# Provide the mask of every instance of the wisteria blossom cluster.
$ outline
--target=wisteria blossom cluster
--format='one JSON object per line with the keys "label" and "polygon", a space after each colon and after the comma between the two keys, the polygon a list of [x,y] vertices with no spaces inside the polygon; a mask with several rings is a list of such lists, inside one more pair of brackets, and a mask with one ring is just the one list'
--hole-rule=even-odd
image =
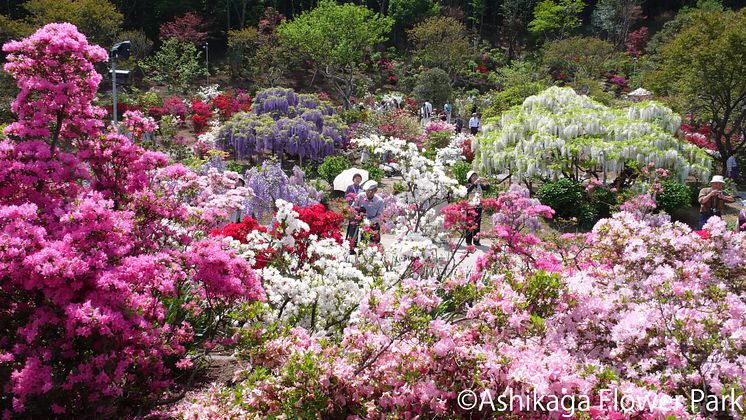
{"label": "wisteria blossom cluster", "polygon": [[627,160],[633,160],[643,165],[653,161],[659,167],[671,169],[682,182],[690,175],[705,180],[711,172],[711,158],[698,147],[675,138],[673,134],[679,129],[681,119],[668,108],[658,103],[649,101],[632,104],[626,109],[609,108],[575,92],[570,88],[552,87],[537,95],[527,98],[522,106],[485,123],[484,135],[476,137],[477,163],[480,169],[489,173],[509,173],[521,179],[556,179],[563,176],[584,177],[591,171],[622,172]]}
{"label": "wisteria blossom cluster", "polygon": [[282,200],[302,207],[306,207],[318,203],[323,194],[304,182],[305,173],[295,165],[293,169],[293,175],[289,176],[283,171],[279,162],[269,160],[262,163],[261,167],[253,167],[245,173],[246,187],[251,189],[253,193],[245,198],[243,210],[244,214],[250,215],[256,219],[261,220],[275,211],[275,204],[277,200]]}
{"label": "wisteria blossom cluster", "polygon": [[347,127],[329,104],[310,94],[297,94],[290,89],[274,88],[264,90],[257,93],[251,113],[238,113],[222,128],[218,136],[218,144],[222,149],[230,152],[240,159],[249,158],[253,159],[263,152],[271,153],[282,159],[285,155],[296,156],[303,160],[320,162],[327,156],[337,153],[348,141]]}
{"label": "wisteria blossom cluster", "polygon": [[[4,418],[17,416],[43,418],[121,414],[159,399],[178,371],[191,365],[190,354],[203,342],[219,336],[213,327],[231,305],[240,301],[252,302],[266,299],[259,280],[249,264],[223,242],[204,238],[203,228],[190,217],[191,209],[176,195],[159,188],[158,173],[177,173],[198,183],[195,175],[178,166],[169,166],[165,154],[146,151],[122,135],[102,132],[97,110],[90,104],[100,77],[93,69],[93,62],[107,57],[101,48],[88,46],[85,37],[70,24],[51,24],[23,41],[6,44],[6,50],[14,54],[10,73],[27,84],[14,103],[20,119],[10,131],[12,138],[0,140],[0,384],[0,409]],[[217,198],[207,199],[195,188],[196,206],[205,205],[198,213],[211,212]],[[54,150],[58,132],[70,144],[64,149]],[[66,107],[40,108],[40,99],[49,105],[63,101]],[[57,125],[50,128],[50,114]]]}
{"label": "wisteria blossom cluster", "polygon": [[[359,307],[357,321],[345,330],[341,341],[322,340],[299,328],[264,344],[240,374],[245,379],[232,389],[216,387],[188,398],[174,413],[188,418],[206,412],[251,416],[409,417],[464,417],[472,414],[457,403],[461,390],[490,391],[495,396],[510,388],[526,406],[512,405],[512,415],[519,417],[664,418],[742,417],[744,412],[680,399],[696,390],[710,396],[743,395],[746,388],[746,287],[746,235],[726,230],[724,222],[714,217],[706,226],[707,235],[697,235],[684,225],[667,221],[653,223],[625,211],[599,222],[590,234],[563,236],[547,243],[535,234],[543,217],[551,216],[551,210],[530,198],[524,188],[514,187],[496,199],[492,248],[471,274],[457,273],[439,282],[431,278],[406,275],[388,287],[371,289]],[[549,399],[572,401],[569,405],[545,404]],[[545,400],[539,407],[527,403],[531,397]]]}

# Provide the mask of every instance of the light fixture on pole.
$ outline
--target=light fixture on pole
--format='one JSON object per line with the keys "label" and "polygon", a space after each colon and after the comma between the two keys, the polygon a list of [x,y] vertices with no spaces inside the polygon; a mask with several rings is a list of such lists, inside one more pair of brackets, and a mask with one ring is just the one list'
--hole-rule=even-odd
{"label": "light fixture on pole", "polygon": [[207,83],[209,86],[210,81],[209,68],[209,43],[207,42],[206,41],[204,45],[206,62],[207,76]]}
{"label": "light fixture on pole", "polygon": [[112,89],[113,111],[113,122],[115,127],[118,131],[117,120],[117,106],[116,83],[116,77],[117,73],[116,68],[116,59],[127,59],[130,57],[131,45],[131,41],[124,41],[114,45],[111,49],[111,67]]}

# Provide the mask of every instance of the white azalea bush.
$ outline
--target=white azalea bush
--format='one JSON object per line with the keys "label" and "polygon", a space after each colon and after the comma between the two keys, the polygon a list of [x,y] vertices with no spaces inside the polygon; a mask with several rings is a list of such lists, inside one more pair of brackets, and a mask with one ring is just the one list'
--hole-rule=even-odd
{"label": "white azalea bush", "polygon": [[711,174],[711,158],[697,147],[674,136],[682,120],[668,108],[656,102],[648,101],[632,104],[626,109],[609,108],[568,88],[552,87],[537,95],[528,97],[523,104],[485,123],[484,134],[475,139],[476,163],[479,169],[487,173],[509,173],[520,180],[540,179],[547,180],[566,177],[578,180],[592,177],[602,172],[617,173],[623,170],[627,161],[631,160],[643,165],[654,162],[657,167],[671,169],[682,181],[691,175],[704,180]]}

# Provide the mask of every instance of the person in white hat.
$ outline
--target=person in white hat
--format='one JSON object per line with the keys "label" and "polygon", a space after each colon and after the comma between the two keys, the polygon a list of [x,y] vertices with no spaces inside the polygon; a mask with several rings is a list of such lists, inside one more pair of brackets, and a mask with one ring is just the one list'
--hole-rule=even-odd
{"label": "person in white hat", "polygon": [[472,232],[467,232],[466,239],[466,243],[468,246],[472,245],[481,246],[479,239],[474,237],[481,231],[481,223],[482,209],[481,201],[483,194],[483,187],[488,189],[488,185],[482,182],[477,172],[472,170],[467,173],[467,192],[466,199],[476,212],[475,220],[476,228]]}
{"label": "person in white hat", "polygon": [[710,182],[711,187],[702,188],[699,193],[698,200],[700,204],[700,214],[699,229],[701,230],[708,220],[714,216],[722,217],[722,213],[724,209],[725,203],[733,203],[736,199],[729,195],[723,190],[725,183],[723,176],[715,175]]}
{"label": "person in white hat", "polygon": [[[368,180],[363,185],[363,192],[365,193],[359,195],[354,205],[370,222],[370,228],[377,233],[371,238],[371,242],[376,243],[380,243],[380,224],[384,208],[384,202],[382,198],[376,194],[378,190],[378,183],[373,180]],[[353,238],[353,246],[356,246],[356,242]]]}

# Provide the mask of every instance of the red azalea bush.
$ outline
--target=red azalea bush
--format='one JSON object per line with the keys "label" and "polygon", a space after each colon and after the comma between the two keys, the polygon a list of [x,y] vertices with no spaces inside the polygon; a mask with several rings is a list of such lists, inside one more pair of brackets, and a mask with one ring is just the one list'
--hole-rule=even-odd
{"label": "red azalea bush", "polygon": [[240,93],[234,96],[233,92],[227,91],[229,92],[222,93],[214,97],[211,102],[213,108],[215,108],[223,121],[227,120],[236,112],[242,111],[243,112],[248,112],[251,108],[251,102],[252,98],[248,94]]}
{"label": "red azalea bush", "polygon": [[[45,418],[120,414],[153,403],[172,382],[176,370],[190,366],[189,353],[200,343],[218,334],[213,327],[235,301],[264,300],[264,290],[248,263],[222,243],[212,239],[194,240],[201,232],[182,197],[154,182],[154,174],[171,169],[164,154],[146,151],[123,136],[112,133],[101,135],[101,110],[91,104],[100,78],[93,68],[93,62],[106,60],[106,51],[88,44],[86,38],[71,24],[49,24],[24,41],[7,43],[4,48],[9,54],[5,70],[17,80],[21,93],[13,104],[19,120],[5,130],[12,138],[0,141],[0,373],[0,409],[4,418],[18,417]],[[64,153],[55,146],[65,142]]]}
{"label": "red azalea bush", "polygon": [[204,132],[208,121],[213,115],[209,105],[204,103],[200,100],[192,100],[192,114],[191,119],[195,133],[199,134]]}

